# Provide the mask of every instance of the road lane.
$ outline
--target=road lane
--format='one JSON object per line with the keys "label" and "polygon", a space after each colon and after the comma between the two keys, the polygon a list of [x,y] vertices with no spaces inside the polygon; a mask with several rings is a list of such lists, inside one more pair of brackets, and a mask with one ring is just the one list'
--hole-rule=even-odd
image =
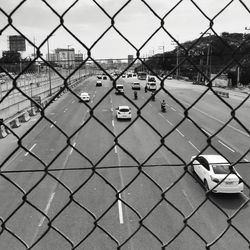
{"label": "road lane", "polygon": [[[32,150],[40,156],[44,161],[49,162],[60,150],[62,145],[66,145],[65,138],[56,127],[57,126],[71,136],[71,143],[76,149],[69,147],[51,166],[56,171],[50,172],[52,176],[44,181],[42,187],[38,187],[32,195],[32,202],[42,209],[52,221],[52,226],[46,236],[40,240],[34,249],[67,249],[76,246],[88,249],[116,249],[118,244],[123,245],[122,249],[159,249],[179,233],[184,228],[183,217],[191,214],[205,200],[205,192],[191,175],[185,174],[180,157],[188,164],[191,155],[197,154],[197,148],[204,144],[204,137],[196,136],[196,132],[186,124],[179,131],[175,129],[171,132],[176,123],[177,112],[173,109],[163,117],[159,113],[159,107],[157,102],[152,102],[142,109],[142,115],[156,130],[155,132],[143,119],[139,118],[133,123],[116,121],[114,107],[123,104],[131,104],[126,99],[113,93],[105,98],[93,113],[95,117],[91,118],[84,104],[70,100],[66,110],[62,109],[56,119],[56,126],[50,128],[51,124],[47,124],[48,129],[46,133],[37,138],[36,145]],[[225,215],[210,202],[206,202],[187,222],[207,240],[211,242],[218,236],[227,225]],[[26,223],[18,223],[26,241],[35,242],[48,229],[47,218],[37,211],[32,211],[32,207],[20,212],[20,217],[28,213],[32,218]],[[182,233],[166,248],[171,249],[204,249],[205,245],[199,237],[186,227]],[[218,204],[227,212],[233,213],[243,204],[243,200],[238,196],[233,197],[233,201],[223,197],[212,196],[212,200]],[[220,249],[241,249],[238,245],[245,246],[232,229],[215,246]],[[106,81],[104,87],[97,89],[92,86],[83,86],[83,90],[88,90],[94,98],[92,108],[106,92],[110,83]],[[248,210],[244,209],[234,220],[247,235],[249,232],[247,218]],[[24,162],[17,167],[33,167],[37,165],[36,161],[29,153]],[[15,197],[20,200],[12,184],[4,190],[6,197]],[[29,179],[31,184],[41,177],[30,174],[27,179],[23,173],[20,182],[24,184]],[[140,108],[148,96],[141,91],[136,103]],[[132,99],[133,94],[129,85],[125,85],[125,94]],[[165,147],[161,147],[161,136],[169,134],[165,140]],[[114,138],[112,131],[118,136],[117,144],[114,148]],[[3,249],[16,249],[14,243]],[[233,153],[222,144],[218,142],[219,146],[228,150],[228,154]],[[33,236],[32,241],[27,237],[31,231]],[[132,113],[136,116],[136,108],[132,107]],[[13,191],[5,192],[11,186]],[[50,145],[55,151],[50,153]],[[105,129],[102,124],[108,128],[110,132]],[[121,195],[116,191],[122,190]],[[235,246],[231,243],[235,239]],[[27,230],[29,222],[30,231]],[[118,196],[121,200],[117,201]]]}

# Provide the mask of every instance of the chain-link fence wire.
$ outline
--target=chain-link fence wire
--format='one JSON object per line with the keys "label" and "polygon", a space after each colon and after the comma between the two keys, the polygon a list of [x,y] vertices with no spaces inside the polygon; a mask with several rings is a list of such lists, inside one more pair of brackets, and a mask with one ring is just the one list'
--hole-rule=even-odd
{"label": "chain-link fence wire", "polygon": [[[212,81],[227,70],[233,64],[242,67],[243,54],[239,59],[240,49],[246,43],[244,39],[236,49],[232,49],[228,42],[218,35],[213,27],[215,19],[235,1],[230,1],[212,19],[207,16],[195,1],[190,0],[194,7],[209,21],[210,25],[192,45],[188,48],[181,44],[164,26],[164,19],[177,8],[184,0],[179,1],[161,18],[145,0],[141,1],[159,21],[159,26],[145,41],[143,45],[138,48],[123,35],[116,26],[116,19],[119,15],[132,0],[128,1],[111,17],[98,1],[91,1],[110,19],[110,25],[90,47],[86,46],[67,26],[64,19],[66,15],[79,1],[75,1],[61,15],[50,5],[49,1],[41,0],[61,21],[40,45],[36,46],[32,41],[16,28],[12,18],[16,12],[22,10],[22,5],[30,1],[23,0],[8,14],[0,7],[0,11],[9,21],[1,31],[1,34],[11,27],[31,45],[36,48],[36,57],[15,77],[9,74],[4,67],[0,66],[1,70],[7,74],[12,80],[12,86],[2,98],[0,104],[4,102],[15,89],[34,104],[34,100],[18,86],[18,78],[35,62],[40,59],[64,81],[64,86],[44,107],[35,102],[40,111],[40,118],[22,136],[18,136],[14,129],[3,123],[4,127],[16,137],[18,143],[16,148],[4,160],[1,165],[1,177],[15,187],[17,191],[22,193],[22,198],[19,205],[13,209],[7,218],[1,218],[1,235],[7,232],[13,237],[26,249],[32,249],[52,230],[56,232],[70,245],[71,249],[75,249],[84,243],[96,229],[100,229],[112,241],[117,245],[117,249],[121,249],[126,244],[142,229],[150,233],[161,245],[163,249],[167,249],[182,233],[188,227],[204,244],[204,249],[209,249],[217,243],[229,229],[234,229],[246,242],[250,247],[250,239],[239,230],[233,223],[235,217],[249,201],[249,197],[230,217],[210,196],[211,190],[206,191],[203,201],[187,216],[174,204],[166,198],[167,193],[182,180],[184,176],[190,176],[196,180],[191,168],[193,162],[187,162],[164,142],[184,121],[189,120],[207,139],[207,145],[198,154],[204,153],[209,147],[219,154],[222,153],[212,144],[212,140],[227,126],[234,120],[243,129],[246,134],[250,135],[249,129],[237,118],[236,113],[249,99],[249,94],[235,109],[217,93],[212,86]],[[150,98],[140,107],[126,95],[123,97],[137,109],[137,116],[120,134],[116,135],[95,114],[95,110],[116,88],[116,84],[123,74],[138,61],[151,74],[156,76],[160,82],[160,86],[153,95],[163,92],[183,109],[183,117],[164,137],[142,114],[142,110],[151,102]],[[112,79],[113,85],[92,108],[88,103],[89,117],[74,133],[69,135],[45,115],[46,111],[53,101],[65,90],[79,99],[79,97],[69,84],[69,78],[75,74],[89,59],[102,71]],[[43,58],[40,50],[58,29],[65,29],[87,52],[87,58],[71,72],[68,76],[64,76],[47,61]],[[114,29],[120,37],[134,49],[136,56],[132,62],[116,77],[109,74],[98,60],[92,57],[91,50],[100,42],[110,29]],[[176,44],[184,52],[185,56],[180,56],[179,61],[169,73],[162,78],[154,71],[140,53],[159,30],[164,31]],[[188,108],[164,87],[164,82],[168,76],[174,74],[183,64],[188,62],[208,83],[204,92]],[[207,32],[212,32],[221,42],[224,46],[231,50],[231,59],[212,79],[195,63],[189,55],[196,47]],[[24,145],[23,141],[40,122],[45,120],[52,125],[65,136],[65,145],[50,163],[46,163]],[[95,163],[72,144],[71,139],[93,119],[101,125],[114,139],[114,145]],[[189,114],[192,109],[209,91],[231,110],[231,118],[220,127],[216,133],[209,135],[202,130],[200,126]],[[139,162],[119,141],[120,136],[125,135],[127,131],[139,119],[143,120],[160,138],[158,147],[150,154],[144,162]],[[120,190],[95,169],[101,169],[100,165],[104,159],[116,146],[137,163],[133,166],[129,166],[138,170],[137,174]],[[54,217],[50,217],[30,201],[28,197],[48,175],[69,193],[68,201]],[[90,181],[93,176],[99,176],[116,194],[113,203],[98,217],[74,198],[78,191]],[[146,215],[142,217],[139,212],[120,196],[138,177],[143,175],[161,191],[161,198],[155,206],[151,208]],[[30,245],[6,225],[12,218],[25,204],[34,208],[40,215],[45,217],[47,229]],[[83,236],[81,241],[76,244],[64,233],[53,224],[67,208],[72,203],[76,204],[93,218],[94,222],[92,230],[87,234]],[[138,216],[138,227],[125,241],[120,242],[98,222],[115,206],[119,201]],[[145,221],[162,202],[165,202],[183,217],[183,224],[178,233],[166,243],[146,225]],[[208,242],[199,232],[189,224],[190,220],[208,200],[226,217],[227,226],[212,242]],[[155,166],[147,164],[162,147],[173,154],[183,164],[162,164],[166,168],[174,165],[183,169],[183,173],[165,190],[147,173],[146,169]],[[40,170],[17,170],[13,171],[4,169],[5,165],[21,148],[37,160],[44,168]],[[52,169],[52,164],[69,148],[73,149],[92,166],[88,168]],[[88,178],[74,191],[70,190],[53,172],[60,171],[88,170],[92,171]],[[26,173],[28,172],[40,172],[44,175],[27,192],[8,176],[9,173]],[[250,153],[250,147],[237,161],[231,162],[230,173],[236,173],[233,167],[239,163],[245,163],[244,158]],[[116,169],[129,167],[127,166],[112,166],[104,168]],[[250,12],[244,2],[238,1],[245,10]],[[249,190],[249,184],[242,179],[245,186]]]}

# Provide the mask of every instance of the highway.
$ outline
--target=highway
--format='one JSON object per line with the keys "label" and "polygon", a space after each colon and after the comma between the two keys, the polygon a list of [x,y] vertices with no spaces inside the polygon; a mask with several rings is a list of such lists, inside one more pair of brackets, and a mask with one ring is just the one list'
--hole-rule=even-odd
{"label": "highway", "polygon": [[[16,129],[24,136],[24,130],[32,129],[21,141],[21,146],[11,155],[18,143],[12,134],[2,140],[6,146],[0,148],[1,163],[11,154],[2,168],[0,183],[1,194],[0,213],[3,231],[0,236],[0,249],[12,250],[33,249],[37,250],[78,249],[98,250],[109,249],[140,250],[171,249],[190,249],[195,250],[206,249],[206,244],[212,244],[211,249],[230,250],[247,250],[250,237],[249,206],[249,190],[246,186],[243,194],[210,194],[206,197],[204,189],[188,165],[192,156],[200,153],[209,154],[221,153],[233,163],[241,158],[241,163],[235,166],[246,184],[250,185],[250,170],[249,135],[235,118],[222,129],[222,125],[230,119],[231,107],[238,108],[235,116],[246,128],[250,129],[249,100],[239,107],[242,99],[238,97],[224,99],[228,104],[221,102],[211,91],[204,96],[186,113],[184,109],[188,108],[204,92],[204,88],[175,80],[165,80],[166,93],[162,90],[157,94],[155,101],[150,100],[150,92],[144,93],[145,81],[140,81],[142,88],[138,94],[138,100],[133,100],[133,92],[131,88],[132,78],[118,80],[124,84],[125,96],[116,95],[110,80],[103,80],[103,87],[95,87],[96,75],[84,81],[74,89],[75,96],[69,92],[54,102],[45,112],[46,119],[38,115],[22,128]],[[132,121],[116,121],[115,108],[119,105],[129,105],[132,109]],[[83,90],[90,94],[91,101],[86,105],[77,98]],[[167,113],[160,113],[160,103],[164,98],[167,103]],[[210,147],[206,142],[212,136]],[[228,228],[230,221],[232,215],[232,226]]]}

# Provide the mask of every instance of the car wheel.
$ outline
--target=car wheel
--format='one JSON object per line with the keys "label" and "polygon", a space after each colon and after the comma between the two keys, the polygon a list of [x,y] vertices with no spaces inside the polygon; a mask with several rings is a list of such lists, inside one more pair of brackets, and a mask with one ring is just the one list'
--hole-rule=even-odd
{"label": "car wheel", "polygon": [[204,180],[204,187],[206,191],[209,191],[209,187],[207,181],[208,180]]}

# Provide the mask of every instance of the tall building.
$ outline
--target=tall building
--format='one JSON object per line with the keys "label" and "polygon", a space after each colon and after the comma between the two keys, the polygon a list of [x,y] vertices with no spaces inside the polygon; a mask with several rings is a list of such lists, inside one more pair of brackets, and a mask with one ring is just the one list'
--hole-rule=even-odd
{"label": "tall building", "polygon": [[55,49],[55,52],[57,60],[56,60],[58,65],[62,66],[64,68],[74,68],[75,66],[75,49],[73,48],[63,49],[65,48],[57,48],[59,49]]}
{"label": "tall building", "polygon": [[83,61],[83,54],[81,53],[77,53],[79,54],[75,54],[75,67],[78,67]]}

